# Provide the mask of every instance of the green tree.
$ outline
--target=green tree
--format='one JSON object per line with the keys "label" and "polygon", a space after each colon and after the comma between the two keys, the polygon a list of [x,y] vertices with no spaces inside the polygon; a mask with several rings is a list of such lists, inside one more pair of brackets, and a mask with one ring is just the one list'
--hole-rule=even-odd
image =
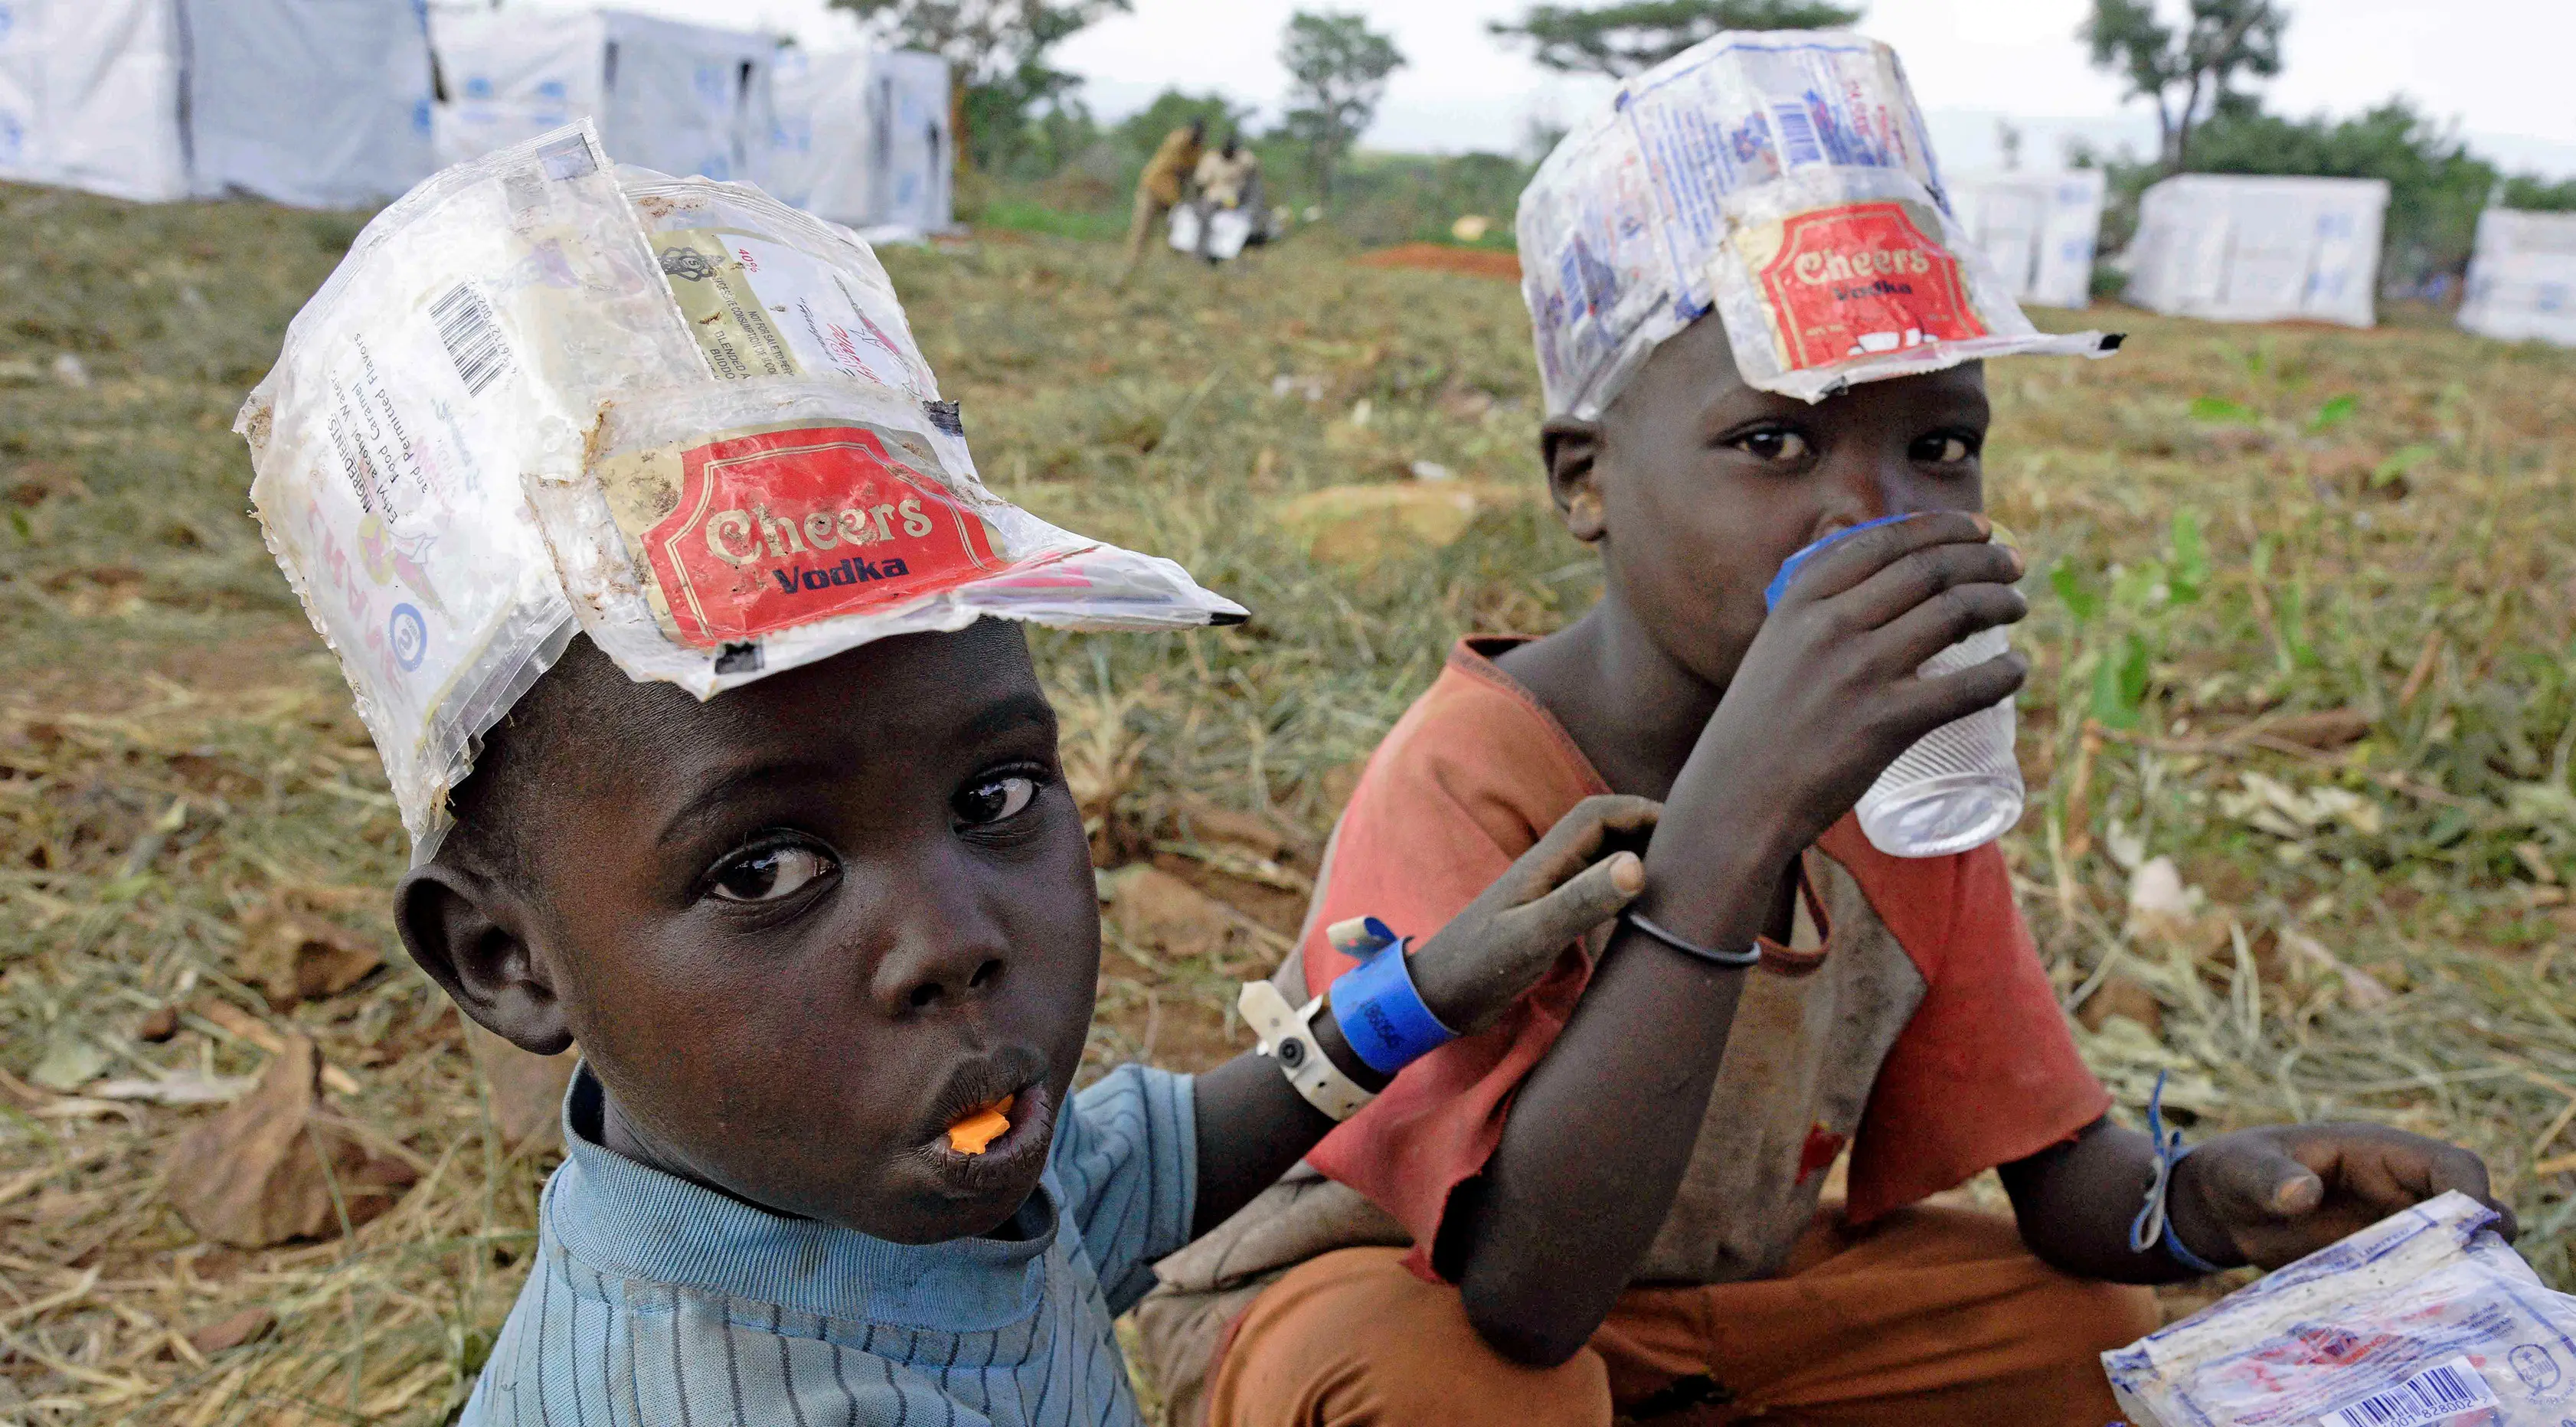
{"label": "green tree", "polygon": [[1214,90],[1205,95],[1192,95],[1176,88],[1167,88],[1143,109],[1116,123],[1110,132],[1131,165],[1139,169],[1171,131],[1203,120],[1210,148],[1221,144],[1229,133],[1249,137],[1248,128],[1254,112],[1249,106],[1239,106]]}
{"label": "green tree", "polygon": [[1080,77],[1054,68],[1045,62],[1051,48],[1106,14],[1131,10],[1131,0],[829,0],[830,7],[854,12],[863,23],[897,46],[939,55],[947,61],[960,92],[958,110],[963,119],[962,152],[978,168],[1003,168],[1031,139],[1028,128],[1031,112],[1044,103],[1064,114]]}
{"label": "green tree", "polygon": [[1076,95],[1059,95],[1023,118],[1015,142],[1005,146],[1010,152],[997,155],[998,166],[1014,177],[1038,179],[1050,178],[1078,164],[1102,142],[1103,130],[1087,105]]}
{"label": "green tree", "polygon": [[1390,75],[1407,62],[1389,37],[1368,27],[1364,15],[1300,11],[1293,13],[1284,35],[1281,59],[1292,80],[1292,106],[1285,117],[1284,130],[1304,147],[1317,193],[1329,199],[1334,172],[1374,116]]}
{"label": "green tree", "polygon": [[2576,211],[2576,178],[2554,182],[2532,175],[2520,175],[2505,180],[2500,206],[2523,211]]}
{"label": "green tree", "polygon": [[2182,172],[2189,163],[2195,130],[2213,114],[2242,98],[2235,86],[2241,76],[2274,77],[2281,71],[2280,39],[2287,17],[2273,0],[2188,0],[2179,26],[2159,19],[2156,0],[2094,0],[2093,12],[2079,30],[2096,67],[2119,72],[2128,82],[2130,96],[2154,103],[2159,127],[2161,163],[2166,173]]}
{"label": "green tree", "polygon": [[1648,68],[1720,32],[1730,30],[1828,29],[1847,27],[1862,18],[1863,7],[1808,0],[1623,0],[1602,6],[1533,4],[1517,22],[1488,22],[1488,30],[1497,37],[1530,43],[1536,63],[1558,71],[1623,77]]}

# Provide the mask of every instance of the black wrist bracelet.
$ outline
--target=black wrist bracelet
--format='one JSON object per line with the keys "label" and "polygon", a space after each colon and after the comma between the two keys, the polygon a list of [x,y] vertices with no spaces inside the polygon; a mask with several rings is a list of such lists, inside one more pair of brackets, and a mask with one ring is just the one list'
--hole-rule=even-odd
{"label": "black wrist bracelet", "polygon": [[1728,951],[1702,946],[1680,937],[1661,927],[1640,913],[1631,910],[1621,913],[1621,919],[1633,928],[1665,946],[1699,960],[1720,966],[1739,969],[1754,966],[1763,959],[1760,944],[1738,951]]}

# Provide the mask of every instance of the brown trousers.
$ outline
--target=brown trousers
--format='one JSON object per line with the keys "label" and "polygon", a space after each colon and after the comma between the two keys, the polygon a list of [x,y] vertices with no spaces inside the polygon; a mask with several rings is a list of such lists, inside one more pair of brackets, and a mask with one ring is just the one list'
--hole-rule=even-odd
{"label": "brown trousers", "polygon": [[1510,1427],[1608,1427],[1616,1412],[1637,1423],[1712,1424],[1754,1419],[1803,1427],[2102,1427],[2120,1416],[2097,1358],[2155,1329],[2159,1314],[2148,1290],[2072,1279],[2032,1258],[2009,1219],[1962,1209],[1915,1206],[1854,1231],[1825,1209],[1777,1278],[1717,1286],[1630,1289],[1584,1351],[1552,1370],[1521,1367],[1496,1356],[1473,1331],[1456,1288],[1422,1282],[1401,1266],[1401,1249],[1347,1248],[1307,1261],[1261,1293],[1235,1324],[1209,1385],[1208,1427],[1359,1427],[1497,1423]]}

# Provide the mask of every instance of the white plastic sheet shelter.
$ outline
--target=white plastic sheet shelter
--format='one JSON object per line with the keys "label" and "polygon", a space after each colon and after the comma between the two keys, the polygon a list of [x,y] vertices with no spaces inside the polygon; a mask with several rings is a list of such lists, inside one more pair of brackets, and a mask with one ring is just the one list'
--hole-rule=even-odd
{"label": "white plastic sheet shelter", "polygon": [[423,15],[416,0],[0,0],[0,179],[71,186],[131,200],[158,201],[239,191],[307,207],[355,206],[400,194],[434,169],[430,132],[431,69]]}
{"label": "white plastic sheet shelter", "polygon": [[1977,172],[1948,174],[1947,191],[1955,216],[1982,249],[2021,302],[2045,306],[2079,309],[2090,305],[2092,273],[2107,179],[2102,169],[2076,169],[2063,172]]}
{"label": "white plastic sheet shelter", "polygon": [[2576,347],[2576,213],[2534,213],[2491,208],[2481,216],[2458,324],[2469,331],[2500,340],[2542,340],[2559,346]]}
{"label": "white plastic sheet shelter", "polygon": [[188,194],[188,168],[180,115],[181,35],[177,6],[170,0],[0,0],[0,180],[72,186],[125,199],[156,202],[181,198]]}
{"label": "white plastic sheet shelter", "polygon": [[433,72],[422,0],[184,0],[187,57],[186,120],[194,189],[201,194],[246,192],[298,207],[354,208],[400,195],[436,169],[432,133]]}
{"label": "white plastic sheet shelter", "polygon": [[2226,321],[2313,320],[2372,327],[2389,185],[2381,180],[2188,174],[2161,181],[2142,195],[2138,232],[2126,256],[2129,300],[2157,312]]}
{"label": "white plastic sheet shelter", "polygon": [[429,25],[447,93],[436,117],[438,160],[447,165],[523,141],[588,116],[598,126],[605,149],[619,161],[681,176],[763,181],[771,134],[771,65],[776,42],[764,34],[693,25],[618,11],[435,9]]}
{"label": "white plastic sheet shelter", "polygon": [[793,48],[779,51],[774,81],[777,118],[768,185],[784,202],[862,230],[934,233],[952,226],[954,155],[948,66],[936,55],[904,51],[846,51],[815,54]]}

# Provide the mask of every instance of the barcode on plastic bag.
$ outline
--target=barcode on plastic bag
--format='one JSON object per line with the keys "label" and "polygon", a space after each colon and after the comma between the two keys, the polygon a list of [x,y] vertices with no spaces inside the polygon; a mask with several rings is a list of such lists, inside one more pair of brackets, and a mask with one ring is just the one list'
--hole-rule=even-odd
{"label": "barcode on plastic bag", "polygon": [[1822,163],[1824,156],[1812,117],[1802,103],[1784,103],[1773,106],[1775,121],[1783,143],[1787,163],[1792,165]]}
{"label": "barcode on plastic bag", "polygon": [[2463,1356],[2424,1370],[2389,1391],[2373,1395],[2320,1418],[2320,1427],[2419,1427],[2464,1412],[2498,1405],[2498,1400],[2487,1383]]}
{"label": "barcode on plastic bag", "polygon": [[442,342],[469,394],[477,396],[507,367],[509,357],[490,306],[471,282],[460,283],[430,306],[430,311]]}

